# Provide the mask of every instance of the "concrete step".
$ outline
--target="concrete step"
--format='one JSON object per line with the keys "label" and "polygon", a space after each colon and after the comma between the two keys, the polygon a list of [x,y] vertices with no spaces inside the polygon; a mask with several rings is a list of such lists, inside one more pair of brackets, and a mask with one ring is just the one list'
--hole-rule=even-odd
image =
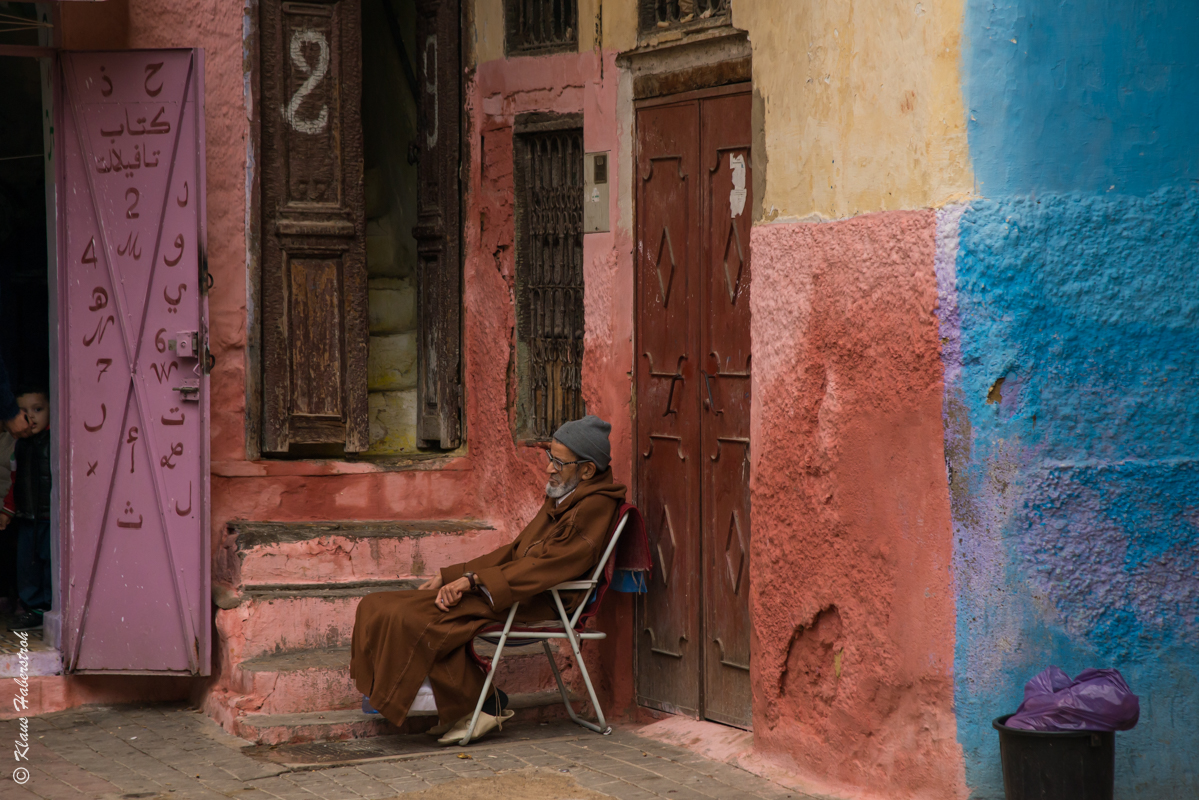
{"label": "concrete step", "polygon": [[410,578],[399,580],[358,581],[322,584],[304,583],[244,586],[239,592],[231,591],[216,615],[216,624],[222,650],[222,662],[232,667],[259,656],[332,648],[344,648],[350,646],[357,605],[364,596],[377,592],[416,588],[424,579]]}
{"label": "concrete step", "polygon": [[[379,714],[363,714],[360,708],[351,709],[287,714],[239,713],[226,728],[233,734],[256,744],[272,745],[290,743],[335,741],[401,733],[423,733],[439,722],[434,712],[414,712],[400,728],[393,725]],[[509,708],[515,711],[517,719],[556,719],[566,714],[561,705],[561,696],[556,690],[551,692],[511,694]],[[572,697],[577,709],[579,703]]]}
{"label": "concrete step", "polygon": [[433,520],[429,521],[329,522],[231,522],[214,570],[214,582],[235,590],[247,585],[258,585],[383,580],[431,574],[434,568],[460,561],[468,554],[484,553],[505,543],[505,536],[486,525],[472,520]]}

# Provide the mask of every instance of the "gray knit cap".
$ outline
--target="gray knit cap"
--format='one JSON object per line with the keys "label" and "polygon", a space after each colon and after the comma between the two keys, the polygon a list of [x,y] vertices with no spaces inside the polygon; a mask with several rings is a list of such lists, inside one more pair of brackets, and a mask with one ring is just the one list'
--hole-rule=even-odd
{"label": "gray knit cap", "polygon": [[553,438],[570,449],[579,459],[594,462],[601,473],[608,468],[610,461],[610,452],[609,435],[612,425],[593,415],[588,415],[580,419],[564,423],[555,433]]}

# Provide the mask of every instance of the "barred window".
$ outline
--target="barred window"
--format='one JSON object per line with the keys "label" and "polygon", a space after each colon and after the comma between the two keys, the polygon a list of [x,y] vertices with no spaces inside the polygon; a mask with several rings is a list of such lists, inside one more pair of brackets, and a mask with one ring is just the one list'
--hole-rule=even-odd
{"label": "barred window", "polygon": [[547,441],[560,424],[585,415],[581,392],[584,325],[582,223],[583,181],[583,139],[578,115],[547,118],[532,114],[532,122],[518,123],[515,153],[516,222],[517,234],[516,269],[518,318],[518,439]]}
{"label": "barred window", "polygon": [[514,54],[534,54],[572,50],[577,49],[578,37],[578,9],[577,0],[505,0],[507,52]]}
{"label": "barred window", "polygon": [[730,0],[640,0],[640,26],[643,33],[650,33],[658,29],[728,15]]}

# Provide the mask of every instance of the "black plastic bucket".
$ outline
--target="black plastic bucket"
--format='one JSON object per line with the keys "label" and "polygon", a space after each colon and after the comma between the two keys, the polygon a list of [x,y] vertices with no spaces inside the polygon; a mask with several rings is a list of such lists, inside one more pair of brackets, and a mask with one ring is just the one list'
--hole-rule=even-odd
{"label": "black plastic bucket", "polygon": [[991,725],[999,732],[1001,762],[1006,800],[1113,800],[1115,732],[1043,732],[1009,728],[1004,724],[1011,714],[996,718]]}

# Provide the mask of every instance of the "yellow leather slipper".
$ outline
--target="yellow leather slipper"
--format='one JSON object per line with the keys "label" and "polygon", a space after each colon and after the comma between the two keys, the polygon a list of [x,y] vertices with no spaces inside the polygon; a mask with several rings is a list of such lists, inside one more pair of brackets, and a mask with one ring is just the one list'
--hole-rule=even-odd
{"label": "yellow leather slipper", "polygon": [[[471,742],[478,741],[493,730],[502,729],[502,724],[513,717],[515,712],[511,710],[503,710],[498,717],[481,711],[474,732],[471,738]],[[439,744],[446,745],[458,744],[466,737],[473,713],[466,715],[453,725],[443,736],[438,739]]]}

